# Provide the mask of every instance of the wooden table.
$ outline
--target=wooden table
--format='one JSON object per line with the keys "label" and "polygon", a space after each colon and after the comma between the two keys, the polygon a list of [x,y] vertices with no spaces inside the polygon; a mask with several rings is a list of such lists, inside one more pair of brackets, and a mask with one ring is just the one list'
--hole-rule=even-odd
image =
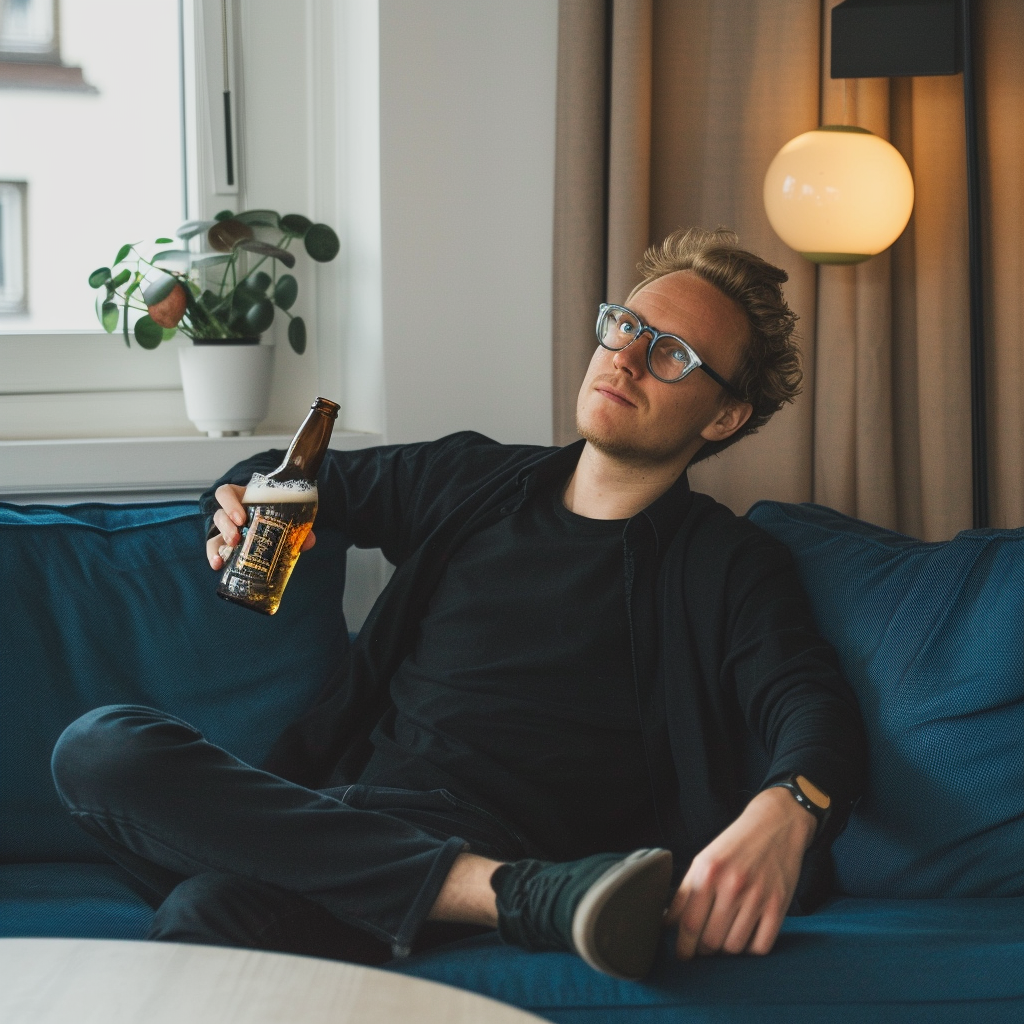
{"label": "wooden table", "polygon": [[434,982],[335,961],[246,950],[183,944],[77,939],[0,939],[0,1021],[4,1024],[323,1024],[410,1024],[537,1024],[540,1018],[494,1000]]}

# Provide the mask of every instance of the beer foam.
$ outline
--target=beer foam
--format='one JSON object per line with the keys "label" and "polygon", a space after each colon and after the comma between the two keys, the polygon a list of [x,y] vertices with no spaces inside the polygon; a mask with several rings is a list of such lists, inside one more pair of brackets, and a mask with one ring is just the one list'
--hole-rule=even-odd
{"label": "beer foam", "polygon": [[257,473],[252,476],[241,501],[248,505],[279,503],[302,503],[319,500],[316,482],[301,480],[282,482],[272,480],[261,474]]}

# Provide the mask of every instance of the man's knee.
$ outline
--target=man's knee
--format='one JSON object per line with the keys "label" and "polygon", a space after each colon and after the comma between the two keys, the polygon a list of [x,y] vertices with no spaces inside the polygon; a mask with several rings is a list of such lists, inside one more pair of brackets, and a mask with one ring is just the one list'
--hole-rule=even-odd
{"label": "man's knee", "polygon": [[57,740],[51,758],[51,770],[57,791],[65,804],[93,803],[96,793],[108,794],[127,784],[137,783],[161,748],[172,742],[194,739],[200,735],[184,723],[153,709],[131,705],[110,705],[97,708],[83,715],[68,726]]}

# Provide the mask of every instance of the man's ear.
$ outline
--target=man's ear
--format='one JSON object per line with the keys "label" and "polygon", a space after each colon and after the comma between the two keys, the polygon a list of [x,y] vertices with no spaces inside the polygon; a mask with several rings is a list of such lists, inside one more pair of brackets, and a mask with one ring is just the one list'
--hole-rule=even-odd
{"label": "man's ear", "polygon": [[752,405],[747,402],[741,402],[730,398],[719,411],[715,419],[702,430],[700,436],[707,442],[723,441],[730,437],[746,423],[752,414]]}

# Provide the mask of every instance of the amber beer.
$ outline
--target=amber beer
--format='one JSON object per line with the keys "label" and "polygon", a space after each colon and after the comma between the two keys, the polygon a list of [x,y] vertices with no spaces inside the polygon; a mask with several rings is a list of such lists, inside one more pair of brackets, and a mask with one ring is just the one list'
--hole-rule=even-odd
{"label": "amber beer", "polygon": [[296,434],[281,465],[269,474],[254,474],[241,498],[248,515],[241,541],[227,561],[217,591],[218,596],[269,615],[277,611],[286,585],[315,519],[318,498],[316,476],[325,454],[339,406],[325,398],[317,398],[309,414]]}

